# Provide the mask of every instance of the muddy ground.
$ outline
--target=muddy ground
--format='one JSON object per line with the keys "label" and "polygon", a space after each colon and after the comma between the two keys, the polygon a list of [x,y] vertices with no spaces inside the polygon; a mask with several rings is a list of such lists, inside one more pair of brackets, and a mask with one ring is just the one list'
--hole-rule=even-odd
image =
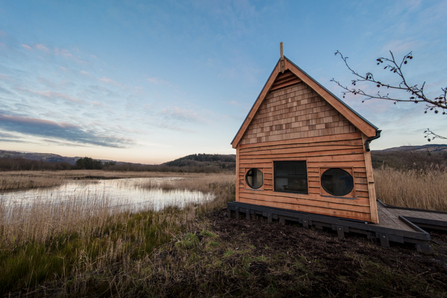
{"label": "muddy ground", "polygon": [[[447,233],[429,231],[432,237],[431,244],[434,250],[434,255],[425,255],[416,251],[414,245],[403,245],[392,243],[390,249],[382,248],[379,243],[367,239],[361,235],[347,234],[345,239],[338,239],[336,232],[323,230],[306,229],[297,224],[282,225],[277,222],[269,223],[264,217],[250,220],[228,218],[226,208],[207,215],[213,230],[222,241],[249,245],[255,248],[250,252],[257,260],[249,264],[248,270],[257,285],[253,290],[259,292],[260,296],[281,296],[285,297],[312,296],[320,296],[387,297],[391,296],[402,297],[447,297]],[[250,294],[243,291],[239,294]]]}

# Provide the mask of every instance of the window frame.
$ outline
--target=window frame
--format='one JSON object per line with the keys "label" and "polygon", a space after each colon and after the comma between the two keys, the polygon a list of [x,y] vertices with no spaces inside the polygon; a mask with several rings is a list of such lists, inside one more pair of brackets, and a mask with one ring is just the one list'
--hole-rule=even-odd
{"label": "window frame", "polygon": [[[259,191],[260,190],[264,190],[265,180],[264,182],[265,178],[264,169],[262,168],[245,168],[244,173],[244,185],[246,189]],[[262,174],[262,183],[258,188],[254,188],[249,185],[247,179],[248,172],[254,169],[259,170]]]}
{"label": "window frame", "polygon": [[[308,195],[309,193],[309,186],[308,163],[306,159],[302,160],[298,160],[292,159],[294,160],[274,160],[273,163],[273,191],[275,192],[279,192],[297,194]],[[305,192],[301,191],[289,190],[278,190],[276,186],[276,179],[279,178],[288,178],[287,176],[285,177],[277,177],[282,175],[277,175],[277,164],[284,163],[290,163],[292,162],[297,162],[304,163],[305,171],[304,176],[305,174],[306,186],[306,190]]]}
{"label": "window frame", "polygon": [[[320,173],[319,177],[320,193],[321,196],[326,197],[338,198],[347,199],[355,199],[357,198],[356,193],[356,179],[353,174],[354,172],[352,167],[324,167],[319,169],[319,173]],[[353,188],[350,193],[347,194],[343,196],[338,196],[331,194],[324,189],[324,188],[321,180],[323,173],[330,169],[340,169],[346,171],[352,177],[353,181]]]}

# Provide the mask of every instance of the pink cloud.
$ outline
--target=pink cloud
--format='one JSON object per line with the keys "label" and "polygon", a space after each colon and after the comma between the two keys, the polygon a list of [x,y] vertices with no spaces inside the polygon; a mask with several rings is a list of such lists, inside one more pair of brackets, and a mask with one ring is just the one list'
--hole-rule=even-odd
{"label": "pink cloud", "polygon": [[81,99],[69,96],[58,92],[48,91],[34,91],[29,89],[21,88],[14,88],[17,90],[22,91],[36,95],[39,95],[48,98],[52,99],[53,98],[58,98],[66,100],[77,103],[81,103],[85,102]]}
{"label": "pink cloud", "polygon": [[70,53],[71,52],[66,49],[61,49],[55,48],[54,51],[55,54],[57,55],[66,56],[64,57],[74,58],[74,55]]}
{"label": "pink cloud", "polygon": [[198,122],[202,121],[200,115],[196,112],[192,110],[188,110],[179,108],[180,107],[169,107],[162,110],[158,113],[168,119],[181,121],[186,122]]}
{"label": "pink cloud", "polygon": [[103,77],[100,80],[100,81],[110,84],[117,86],[121,86],[121,84],[109,78]]}
{"label": "pink cloud", "polygon": [[21,44],[22,47],[28,50],[32,51],[32,47],[30,47],[30,46],[25,44]]}
{"label": "pink cloud", "polygon": [[146,80],[150,83],[157,85],[166,85],[171,86],[171,85],[168,81],[155,77],[147,77]]}
{"label": "pink cloud", "polygon": [[48,48],[41,44],[36,44],[34,47],[39,50],[48,52],[49,51]]}

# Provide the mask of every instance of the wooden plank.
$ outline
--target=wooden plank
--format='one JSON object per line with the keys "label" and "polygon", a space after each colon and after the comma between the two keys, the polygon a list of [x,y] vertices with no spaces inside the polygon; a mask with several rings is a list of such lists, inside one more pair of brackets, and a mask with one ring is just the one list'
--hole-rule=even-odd
{"label": "wooden plank", "polygon": [[378,213],[380,218],[380,222],[378,224],[379,226],[384,227],[395,229],[410,231],[414,231],[413,228],[412,228],[399,219],[397,214],[393,213],[393,210],[385,207],[379,204],[378,209]]}
{"label": "wooden plank", "polygon": [[368,205],[364,206],[359,205],[355,205],[339,204],[331,202],[318,200],[312,200],[294,199],[283,197],[279,197],[263,196],[262,193],[253,193],[251,194],[243,192],[245,193],[241,193],[241,199],[247,199],[259,201],[264,201],[282,203],[293,204],[303,206],[311,207],[315,207],[340,211],[345,211],[365,213],[369,213],[370,211]]}
{"label": "wooden plank", "polygon": [[[428,210],[425,211],[423,210],[401,209],[399,208],[394,209],[393,207],[394,212],[399,215],[407,217],[420,218],[431,220],[443,221],[447,222],[447,213],[431,212]],[[392,208],[387,208],[390,209]]]}
{"label": "wooden plank", "polygon": [[270,89],[270,91],[272,91],[290,86],[297,84],[301,82],[301,80],[292,73],[291,72],[289,76],[283,76],[279,75]]}
{"label": "wooden plank", "polygon": [[280,141],[265,142],[261,144],[248,144],[240,145],[240,149],[251,148],[262,147],[282,145],[293,144],[304,144],[308,143],[309,144],[325,142],[338,141],[353,140],[357,140],[361,142],[361,132],[354,132],[356,133],[336,134],[338,135],[322,136],[310,137],[297,139]]}
{"label": "wooden plank", "polygon": [[358,154],[363,155],[363,148],[356,148],[358,149],[337,150],[317,151],[305,150],[308,152],[289,153],[285,153],[267,154],[263,154],[257,155],[253,154],[247,155],[248,154],[242,155],[241,153],[241,159],[248,160],[255,158],[259,160],[270,159],[270,160],[274,159],[278,160],[284,157],[289,158],[298,158],[319,157],[332,156],[349,155],[353,155]]}
{"label": "wooden plank", "polygon": [[320,162],[315,162],[311,164],[310,162],[307,167],[319,167],[338,168],[350,167],[355,168],[364,168],[365,166],[364,161],[351,161],[353,162],[347,161],[343,162],[337,161],[324,161]]}
{"label": "wooden plank", "polygon": [[[364,158],[363,154],[353,154],[351,155],[341,155],[313,156],[291,157],[284,157],[275,159],[275,161],[286,161],[301,160],[305,160],[309,163],[315,163],[311,166],[315,167],[318,166],[315,164],[322,164],[335,162],[336,163],[344,162],[355,163],[359,163],[364,167]],[[250,168],[255,167],[259,168],[263,167],[267,168],[272,166],[272,159],[245,159],[241,158],[240,163],[241,167]],[[324,166],[319,165],[323,168]]]}
{"label": "wooden plank", "polygon": [[369,213],[363,213],[344,211],[330,210],[321,208],[313,207],[303,206],[292,204],[272,202],[251,200],[247,199],[242,199],[241,202],[251,204],[272,207],[276,208],[280,208],[298,211],[331,216],[349,218],[355,219],[363,221],[369,221],[370,215]]}
{"label": "wooden plank", "polygon": [[247,150],[242,149],[240,152],[241,156],[247,156],[255,154],[258,155],[265,155],[283,153],[295,153],[318,152],[331,151],[344,150],[355,149],[353,150],[359,149],[363,149],[363,144],[359,144],[355,145],[349,144],[341,144],[337,143],[333,144],[326,144],[322,143],[312,144],[305,144],[309,146],[286,145],[288,146],[283,145],[279,145],[273,148],[271,147],[262,148],[258,148]]}
{"label": "wooden plank", "polygon": [[[240,185],[241,179],[244,179],[244,177],[241,178],[240,171],[242,170],[244,170],[240,168],[240,164],[239,160],[240,156],[239,148],[236,148],[236,170],[239,171],[239,175],[237,175],[236,185]],[[235,200],[238,201],[239,201],[239,187],[236,187],[235,194]]]}
{"label": "wooden plank", "polygon": [[[369,196],[371,209],[371,221],[375,223],[379,223],[379,218],[377,206],[376,194],[374,182],[373,168],[372,167],[371,152],[365,150],[364,152],[365,164],[368,187]],[[362,137],[363,143],[365,143],[367,138],[367,136],[363,135]]]}
{"label": "wooden plank", "polygon": [[[288,198],[294,200],[306,200],[326,202],[345,205],[364,206],[369,206],[369,198],[346,199],[338,197],[321,196],[319,192],[313,194],[311,193],[307,194],[289,193],[285,192],[269,191],[265,191],[261,192],[250,189],[243,189],[240,193],[249,194],[254,194],[267,197],[284,198]],[[318,186],[318,190],[320,189]]]}

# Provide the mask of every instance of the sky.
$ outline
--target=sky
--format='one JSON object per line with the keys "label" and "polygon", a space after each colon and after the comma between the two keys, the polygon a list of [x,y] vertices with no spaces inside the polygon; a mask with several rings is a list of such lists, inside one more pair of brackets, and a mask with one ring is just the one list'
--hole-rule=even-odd
{"label": "sky", "polygon": [[[372,72],[383,81],[399,83],[393,75],[376,64],[377,57],[388,56],[390,50],[400,59],[412,50],[414,57],[404,70],[411,84],[426,84],[426,93],[433,98],[441,94],[441,88],[447,87],[447,1],[384,1],[380,0],[350,1],[170,1],[11,1],[0,0],[0,150],[38,152],[149,164],[158,164],[194,153],[235,154],[230,144],[279,59],[279,43],[284,42],[284,55],[341,99],[342,91],[331,79],[349,85],[353,76],[339,57],[334,55],[337,50],[349,57],[350,66],[361,73]],[[447,135],[447,115],[424,113],[424,104],[400,103],[373,100],[362,103],[361,97],[347,96],[343,101],[383,131],[381,138],[370,143],[372,150],[408,145],[427,144],[423,132],[427,127],[441,135]],[[361,85],[365,90],[376,91],[373,87]],[[446,143],[444,139],[431,143]]]}

